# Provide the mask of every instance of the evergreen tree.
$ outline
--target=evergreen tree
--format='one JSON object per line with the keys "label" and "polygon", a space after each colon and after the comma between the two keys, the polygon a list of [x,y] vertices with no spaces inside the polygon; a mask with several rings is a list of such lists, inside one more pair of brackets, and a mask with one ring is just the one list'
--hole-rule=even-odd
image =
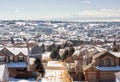
{"label": "evergreen tree", "polygon": [[67,41],[63,44],[62,45],[63,50],[66,46],[67,48]]}
{"label": "evergreen tree", "polygon": [[69,56],[73,55],[74,51],[75,51],[73,47],[70,47],[69,52]]}
{"label": "evergreen tree", "polygon": [[116,47],[116,41],[114,41],[113,44],[113,50],[114,52],[118,52],[118,49]]}
{"label": "evergreen tree", "polygon": [[60,55],[58,53],[57,60],[61,59]]}
{"label": "evergreen tree", "polygon": [[68,49],[66,49],[64,53],[61,57],[62,60],[64,60],[68,57],[69,53],[68,55]]}
{"label": "evergreen tree", "polygon": [[41,45],[42,51],[43,53],[45,50],[45,45],[43,44]]}
{"label": "evergreen tree", "polygon": [[42,74],[42,78],[44,75],[45,71],[42,63],[40,59],[39,58],[35,58],[37,59],[34,61],[34,63],[36,66],[36,72],[38,72]]}
{"label": "evergreen tree", "polygon": [[23,39],[26,43],[27,41],[27,40],[24,36]]}
{"label": "evergreen tree", "polygon": [[61,48],[59,44],[57,47],[57,48],[58,53],[60,48]]}
{"label": "evergreen tree", "polygon": [[53,45],[49,45],[47,50],[50,51],[52,51],[55,47],[55,43],[51,44]]}
{"label": "evergreen tree", "polygon": [[59,54],[57,50],[57,49],[54,48],[51,53],[50,56],[51,59],[56,59]]}
{"label": "evergreen tree", "polygon": [[11,38],[11,43],[15,43],[14,39],[13,38],[12,36]]}

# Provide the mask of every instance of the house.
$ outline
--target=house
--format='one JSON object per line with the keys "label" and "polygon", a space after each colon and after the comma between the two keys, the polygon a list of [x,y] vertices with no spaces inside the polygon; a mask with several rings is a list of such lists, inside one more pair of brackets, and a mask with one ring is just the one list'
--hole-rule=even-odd
{"label": "house", "polygon": [[95,55],[92,56],[92,62],[87,65],[83,67],[85,77],[85,81],[94,82],[115,82],[115,78],[114,73],[118,72],[119,70],[120,72],[120,52],[113,52],[105,50],[104,51],[100,51],[100,52],[95,54]]}
{"label": "house", "polygon": [[27,62],[27,58],[28,52],[27,48],[22,48],[10,47],[6,47],[4,48],[0,51],[0,55],[1,61],[2,63],[2,61],[6,63],[13,62]]}
{"label": "house", "polygon": [[[97,48],[98,47],[85,46],[83,47],[79,48],[81,49],[76,49],[72,56],[74,60],[74,61],[78,62],[76,63],[79,68],[81,66],[82,67],[83,65],[87,65],[92,62],[92,56],[98,52],[99,52]],[[99,48],[99,50],[100,50],[100,49]],[[82,70],[81,71],[82,73]],[[82,68],[81,68],[81,69],[82,69]]]}
{"label": "house", "polygon": [[0,63],[5,63],[8,68],[10,74],[8,75],[12,76],[16,76],[17,74],[17,77],[19,73],[23,71],[25,71],[23,72],[27,71],[28,65],[27,66],[28,62],[27,59],[28,53],[28,49],[26,48],[10,47],[3,47],[5,48],[1,49],[0,54]]}
{"label": "house", "polygon": [[84,79],[83,66],[85,65],[89,65],[87,64],[91,63],[92,59],[92,56],[97,52],[99,51],[94,47],[92,46],[82,46],[77,48],[76,49],[74,53],[73,53],[72,57],[74,61],[74,65],[73,66],[74,70],[69,72],[71,73],[71,74],[75,81],[79,81],[79,80],[83,81]]}
{"label": "house", "polygon": [[14,62],[27,62],[28,49],[25,47],[21,48],[17,47],[6,47],[10,52],[14,54],[14,60],[13,58]]}
{"label": "house", "polygon": [[0,82],[9,82],[9,73],[6,65],[4,64],[0,64]]}

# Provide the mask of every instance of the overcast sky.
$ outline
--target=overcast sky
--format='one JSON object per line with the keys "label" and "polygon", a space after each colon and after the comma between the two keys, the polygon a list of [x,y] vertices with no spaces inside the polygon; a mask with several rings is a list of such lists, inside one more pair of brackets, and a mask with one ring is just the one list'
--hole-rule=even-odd
{"label": "overcast sky", "polygon": [[44,19],[61,18],[73,16],[87,17],[120,17],[120,0],[0,0],[0,19],[40,19],[40,18]]}

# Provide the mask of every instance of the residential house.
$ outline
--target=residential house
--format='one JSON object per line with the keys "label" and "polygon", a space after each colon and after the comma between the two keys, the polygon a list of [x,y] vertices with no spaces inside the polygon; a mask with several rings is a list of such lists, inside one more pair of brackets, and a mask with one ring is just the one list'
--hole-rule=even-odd
{"label": "residential house", "polygon": [[82,46],[84,47],[77,48],[73,54],[72,56],[74,61],[74,65],[73,68],[75,68],[72,75],[73,75],[74,79],[74,80],[79,81],[81,80],[82,82],[84,79],[83,66],[86,65],[88,65],[92,60],[92,56],[97,52],[98,52],[96,48],[95,47],[87,46]]}
{"label": "residential house", "polygon": [[101,51],[97,53],[92,56],[92,62],[87,65],[83,66],[84,73],[85,77],[85,81],[92,82],[115,82],[115,78],[114,73],[118,72],[119,70],[120,72],[120,52],[111,52],[106,50],[102,50],[104,51]]}
{"label": "residential house", "polygon": [[0,63],[5,63],[7,65],[10,75],[11,76],[15,76],[19,73],[21,72],[19,71],[27,71],[27,66],[28,68],[27,62],[28,64],[27,59],[28,52],[27,48],[23,48],[13,47],[3,47],[5,48],[1,49],[0,54]]}
{"label": "residential house", "polygon": [[92,56],[99,51],[94,47],[83,47],[79,49],[76,49],[72,56],[74,60],[75,62],[76,60],[76,67],[81,67],[81,72],[84,72],[82,70],[82,66],[85,65],[87,65],[92,62]]}

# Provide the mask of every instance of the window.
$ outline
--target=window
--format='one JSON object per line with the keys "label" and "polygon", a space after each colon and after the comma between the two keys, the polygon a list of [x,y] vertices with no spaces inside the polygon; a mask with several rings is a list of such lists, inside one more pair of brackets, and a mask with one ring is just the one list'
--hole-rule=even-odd
{"label": "window", "polygon": [[22,62],[24,61],[24,57],[23,56],[19,56],[19,61]]}
{"label": "window", "polygon": [[107,66],[108,64],[108,60],[104,60],[103,64],[105,65],[103,66]]}
{"label": "window", "polygon": [[101,62],[101,66],[104,65],[104,61],[102,59]]}
{"label": "window", "polygon": [[112,59],[103,59],[105,60],[101,60],[101,65],[104,66],[114,66],[114,60]]}
{"label": "window", "polygon": [[109,65],[114,66],[114,62],[111,58],[109,61]]}
{"label": "window", "polygon": [[5,62],[5,56],[0,56],[0,62]]}
{"label": "window", "polygon": [[10,57],[10,62],[13,62],[13,56]]}

